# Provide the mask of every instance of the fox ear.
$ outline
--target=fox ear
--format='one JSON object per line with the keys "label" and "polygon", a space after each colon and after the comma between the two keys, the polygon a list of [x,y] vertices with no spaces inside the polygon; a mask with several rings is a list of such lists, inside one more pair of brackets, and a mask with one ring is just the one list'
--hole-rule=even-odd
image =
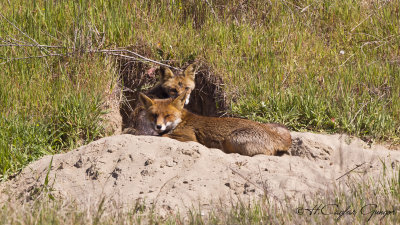
{"label": "fox ear", "polygon": [[190,64],[185,70],[184,73],[185,77],[188,77],[194,80],[195,79],[195,75],[197,67],[197,64],[196,63],[192,63],[194,64]]}
{"label": "fox ear", "polygon": [[161,78],[164,82],[165,81],[169,79],[174,77],[175,76],[173,72],[168,68],[163,66],[161,66],[160,69]]}
{"label": "fox ear", "polygon": [[186,101],[187,95],[188,94],[185,90],[183,93],[173,100],[172,104],[178,109],[181,110],[183,109]]}
{"label": "fox ear", "polygon": [[142,93],[139,94],[139,99],[141,103],[145,106],[146,109],[153,105],[154,103],[154,101],[144,94]]}

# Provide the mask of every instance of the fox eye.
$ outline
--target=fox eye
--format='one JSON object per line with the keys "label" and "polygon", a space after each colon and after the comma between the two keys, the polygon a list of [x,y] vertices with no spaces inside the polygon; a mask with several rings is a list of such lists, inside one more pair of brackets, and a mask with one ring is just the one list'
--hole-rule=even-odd
{"label": "fox eye", "polygon": [[178,93],[177,92],[177,90],[175,89],[171,89],[170,92],[174,94]]}
{"label": "fox eye", "polygon": [[155,119],[158,117],[158,116],[159,115],[155,114],[150,115]]}
{"label": "fox eye", "polygon": [[185,89],[186,91],[189,90],[189,87],[186,87]]}
{"label": "fox eye", "polygon": [[164,117],[167,118],[168,118],[172,115],[170,114],[168,114]]}

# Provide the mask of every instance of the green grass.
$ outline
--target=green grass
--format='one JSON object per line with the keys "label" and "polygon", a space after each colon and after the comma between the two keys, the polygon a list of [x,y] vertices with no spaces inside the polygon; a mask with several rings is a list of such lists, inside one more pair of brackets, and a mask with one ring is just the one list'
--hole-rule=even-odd
{"label": "green grass", "polygon": [[[144,44],[151,47],[155,60],[175,59],[182,63],[195,58],[203,59],[212,65],[213,69],[226,80],[225,90],[231,101],[232,113],[265,122],[280,122],[295,130],[307,130],[333,132],[343,132],[360,136],[371,136],[380,140],[399,140],[400,124],[400,77],[398,44],[400,40],[398,1],[383,2],[329,1],[251,1],[241,4],[224,1],[216,1],[209,5],[204,2],[136,1],[107,2],[101,1],[60,4],[50,1],[45,4],[39,0],[35,5],[22,7],[21,12],[12,14],[18,25],[27,21],[41,21],[28,23],[23,27],[35,39],[43,38],[42,43],[87,50],[91,48]],[[37,29],[41,29],[50,35],[41,34]],[[73,32],[79,26],[78,33]],[[99,45],[104,38],[104,45]]]}
{"label": "green grass", "polygon": [[[17,172],[28,163],[44,155],[66,151],[106,135],[100,119],[104,111],[101,106],[105,98],[105,93],[113,87],[116,74],[112,58],[89,51],[134,45],[150,46],[152,58],[156,60],[176,60],[182,64],[193,59],[201,59],[210,64],[213,70],[225,80],[224,86],[233,114],[264,122],[280,122],[294,130],[304,130],[330,132],[343,132],[361,137],[366,136],[379,140],[400,142],[400,29],[399,1],[356,1],[344,0],[322,1],[312,0],[292,1],[228,1],[224,0],[206,1],[45,1],[41,0],[33,1],[14,0],[0,2],[0,44],[16,43],[21,46],[0,46],[0,179],[4,179]],[[38,43],[44,46],[29,46]],[[45,56],[37,59],[31,56]]]}
{"label": "green grass", "polygon": [[[42,45],[57,45],[63,48],[20,46],[0,46],[0,71],[0,165],[0,179],[4,179],[17,172],[28,163],[46,154],[53,154],[72,149],[106,135],[105,131],[102,125],[102,115],[106,112],[102,106],[107,91],[113,88],[113,78],[115,74],[111,59],[98,55],[81,54],[79,49],[88,48],[92,42],[81,22],[83,18],[65,18],[64,6],[54,7],[50,1],[45,4],[32,2],[16,6],[10,5],[6,2],[0,3],[3,17],[0,18],[0,35],[2,43],[16,42],[21,45],[35,44],[31,39]],[[5,59],[28,57],[53,54],[64,54],[72,51],[74,55],[22,59],[9,61]],[[68,27],[72,24],[66,23],[66,19],[70,19],[74,26]],[[70,4],[76,8],[78,5]]]}

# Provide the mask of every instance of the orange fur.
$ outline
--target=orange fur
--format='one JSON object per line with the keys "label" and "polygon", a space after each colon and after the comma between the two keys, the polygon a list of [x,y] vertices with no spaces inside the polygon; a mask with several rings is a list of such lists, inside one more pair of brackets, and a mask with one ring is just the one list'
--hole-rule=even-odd
{"label": "orange fur", "polygon": [[141,93],[140,98],[146,109],[147,119],[154,125],[154,129],[160,134],[165,137],[169,137],[181,141],[193,141],[198,142],[208,147],[220,149],[227,153],[238,153],[244,155],[252,156],[257,154],[276,155],[280,152],[287,152],[291,146],[291,136],[289,131],[282,125],[270,123],[266,124],[244,119],[236,118],[221,118],[200,116],[192,113],[184,109],[184,104],[187,94],[186,92],[174,99],[152,99]]}

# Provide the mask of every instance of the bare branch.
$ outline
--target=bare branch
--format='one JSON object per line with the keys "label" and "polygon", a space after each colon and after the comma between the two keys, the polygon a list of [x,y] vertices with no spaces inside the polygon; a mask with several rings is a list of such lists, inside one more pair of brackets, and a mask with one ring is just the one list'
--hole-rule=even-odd
{"label": "bare branch", "polygon": [[13,26],[15,28],[19,31],[25,36],[35,43],[40,48],[44,51],[48,53],[48,50],[39,46],[41,45],[39,43],[24,32],[13,23],[10,21],[0,12],[0,16]]}
{"label": "bare branch", "polygon": [[0,47],[9,46],[25,47],[38,47],[53,48],[66,48],[68,47],[58,46],[44,45],[40,45],[24,44],[11,43],[9,44],[0,44]]}
{"label": "bare branch", "polygon": [[[120,50],[116,49],[113,49],[109,50],[101,50],[91,51],[94,52],[99,52],[109,54],[109,53],[120,52],[126,52],[134,55],[144,60],[145,61],[151,62],[156,64],[164,66],[175,69],[181,71],[182,71],[182,69],[171,66],[154,60],[150,59],[139,54],[135,52],[129,50],[123,49]],[[119,56],[127,58],[132,58],[136,59],[137,58],[125,55],[119,55]]]}
{"label": "bare branch", "polygon": [[213,15],[214,15],[217,20],[219,20],[219,19],[212,6],[208,0],[205,0],[205,1],[208,5]]}
{"label": "bare branch", "polygon": [[[182,69],[174,67],[169,65],[143,56],[133,51],[125,49],[104,49],[100,50],[87,50],[82,52],[87,53],[99,53],[111,55],[130,59],[138,61],[144,61],[149,62],[163,66],[175,69],[176,70],[182,71]],[[0,47],[8,46],[27,47],[37,47],[42,49],[51,48],[61,48],[72,49],[72,48],[61,46],[46,45],[42,45],[38,43],[34,40],[29,38],[35,42],[35,44],[25,43],[22,41],[11,38],[14,42],[7,40],[0,37],[0,41],[4,41],[2,42],[6,44],[0,44]],[[64,56],[71,55],[76,53],[76,51],[64,54],[56,53],[51,53],[46,50],[46,55],[32,56],[16,58],[4,58],[0,57],[1,58],[7,61],[0,64],[8,63],[8,62],[16,60],[36,58],[45,58],[51,56]],[[125,55],[120,53],[128,53],[134,55],[134,56]],[[20,31],[24,34],[20,29],[16,27]],[[25,44],[18,44],[23,43]],[[1,13],[0,14],[2,17]]]}
{"label": "bare branch", "polygon": [[0,57],[0,59],[7,60],[4,62],[0,63],[0,65],[6,64],[7,63],[11,61],[27,59],[40,58],[44,58],[54,56],[66,56],[69,54],[61,54],[55,53],[57,54],[52,54],[36,56],[21,57],[17,58],[8,58]]}
{"label": "bare branch", "polygon": [[354,27],[351,29],[351,33],[352,32],[359,26],[363,23],[373,15],[386,4],[388,3],[384,3],[381,5],[369,15],[366,17],[359,23]]}
{"label": "bare branch", "polygon": [[[369,105],[367,104],[371,102],[365,102],[356,113],[353,118],[350,122],[350,124],[352,124],[360,112],[364,109],[366,105]],[[383,94],[378,97],[377,101],[379,101],[382,97],[386,95],[384,92]]]}
{"label": "bare branch", "polygon": [[336,179],[337,180],[338,180],[343,177],[347,175],[356,169],[360,167],[366,163],[365,161],[364,163],[360,164],[357,165],[356,163],[356,167],[355,167],[344,174]]}
{"label": "bare branch", "polygon": [[[113,49],[109,50],[98,50],[86,51],[86,53],[99,53],[116,56],[131,59],[137,61],[145,61],[153,63],[167,67],[182,71],[182,69],[171,66],[154,60],[150,59],[130,50],[122,49],[120,50],[116,49]],[[37,56],[33,56],[14,58],[6,58],[0,57],[0,59],[6,60],[5,62],[1,63],[0,64],[0,65],[5,64],[11,61],[18,60],[26,59],[39,58],[44,58],[52,56],[66,56],[75,54],[77,52],[72,52],[64,54],[55,53]],[[138,56],[137,57],[121,54],[119,54],[123,52],[124,52],[132,54],[136,56]],[[33,47],[37,47],[34,44]],[[18,45],[21,46],[23,45]]]}
{"label": "bare branch", "polygon": [[344,66],[355,54],[353,54],[350,56],[340,65],[338,66],[340,67]]}
{"label": "bare branch", "polygon": [[[3,42],[8,43],[14,43],[12,42],[19,44],[31,44],[31,43],[20,40],[15,39],[9,36],[7,36],[8,39],[2,39],[4,38],[0,37],[0,38]],[[10,39],[10,40],[8,40],[9,39]],[[11,41],[10,41],[11,40],[13,40]]]}
{"label": "bare branch", "polygon": [[107,53],[101,52],[104,54],[115,56],[117,56],[125,58],[132,59],[134,61],[143,61],[145,60],[141,60],[135,57],[125,55],[121,54],[113,53]]}

